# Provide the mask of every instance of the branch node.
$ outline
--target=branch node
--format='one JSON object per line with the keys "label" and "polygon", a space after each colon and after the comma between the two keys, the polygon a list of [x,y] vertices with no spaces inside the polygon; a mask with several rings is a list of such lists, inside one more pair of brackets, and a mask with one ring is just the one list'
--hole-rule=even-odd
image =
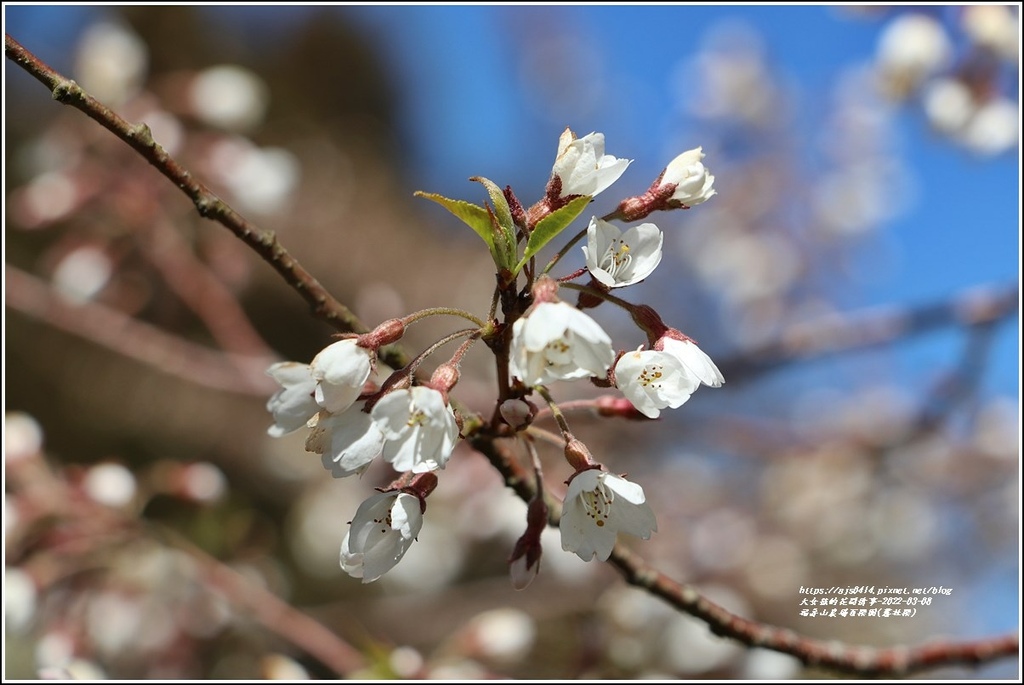
{"label": "branch node", "polygon": [[140,123],[131,127],[128,131],[128,136],[146,148],[156,148],[157,145],[152,135],[150,127],[144,123]]}
{"label": "branch node", "polygon": [[52,98],[55,100],[64,104],[68,104],[74,100],[79,100],[83,99],[83,90],[74,80],[66,79],[56,84],[52,90]]}

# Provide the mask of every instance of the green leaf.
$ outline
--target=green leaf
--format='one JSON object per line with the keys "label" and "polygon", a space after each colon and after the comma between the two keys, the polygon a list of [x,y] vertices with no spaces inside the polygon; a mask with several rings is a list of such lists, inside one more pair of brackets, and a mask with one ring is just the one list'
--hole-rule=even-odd
{"label": "green leaf", "polygon": [[591,196],[585,195],[576,198],[561,208],[553,212],[538,222],[530,236],[522,259],[516,267],[513,273],[518,273],[530,258],[537,254],[544,246],[556,237],[578,217],[592,200]]}
{"label": "green leaf", "polygon": [[503,260],[499,259],[494,240],[494,233],[490,212],[484,208],[462,200],[455,200],[433,193],[428,193],[421,191],[417,191],[413,194],[418,197],[422,197],[435,202],[446,209],[473,229],[486,243],[496,265],[501,266]]}
{"label": "green leaf", "polygon": [[493,228],[496,234],[494,239],[495,249],[505,257],[506,261],[498,266],[509,268],[514,263],[516,254],[516,231],[508,203],[501,188],[487,178],[481,177],[472,177],[468,180],[480,182],[487,190],[494,208],[494,216],[497,221],[497,226]]}

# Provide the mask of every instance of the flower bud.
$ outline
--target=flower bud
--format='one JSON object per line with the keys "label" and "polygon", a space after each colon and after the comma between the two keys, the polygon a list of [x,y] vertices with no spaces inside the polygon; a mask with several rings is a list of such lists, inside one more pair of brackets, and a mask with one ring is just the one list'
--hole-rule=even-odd
{"label": "flower bud", "polygon": [[713,188],[714,178],[705,167],[701,161],[705,155],[700,147],[681,153],[670,162],[663,173],[659,188],[667,192],[669,186],[674,186],[672,193],[667,203],[670,208],[691,207],[704,202],[717,193]]}
{"label": "flower bud", "polygon": [[380,324],[372,331],[359,337],[357,345],[372,350],[376,350],[382,346],[394,343],[401,339],[404,334],[406,326],[403,320],[398,318],[391,319]]}
{"label": "flower bud", "polygon": [[589,450],[583,442],[573,436],[570,435],[565,448],[565,457],[569,464],[578,472],[598,467]]}
{"label": "flower bud", "polygon": [[459,381],[460,375],[458,364],[453,362],[447,362],[438,367],[431,376],[429,386],[442,393],[445,399],[451,390]]}
{"label": "flower bud", "polygon": [[530,502],[527,515],[527,528],[523,535],[518,539],[509,560],[509,572],[514,589],[519,590],[525,589],[539,573],[539,563],[542,553],[541,536],[547,524],[548,511],[541,492],[536,497]]}
{"label": "flower bud", "polygon": [[527,401],[520,399],[510,399],[503,402],[499,407],[499,411],[503,419],[508,425],[517,430],[525,426],[529,425],[536,413],[536,407]]}

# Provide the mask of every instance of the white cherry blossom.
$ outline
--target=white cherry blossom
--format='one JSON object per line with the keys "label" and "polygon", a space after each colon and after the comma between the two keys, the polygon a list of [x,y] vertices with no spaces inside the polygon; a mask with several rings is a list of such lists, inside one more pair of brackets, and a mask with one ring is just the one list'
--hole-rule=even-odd
{"label": "white cherry blossom", "polygon": [[362,392],[364,385],[371,373],[375,355],[374,351],[357,345],[356,338],[338,340],[324,349],[314,358],[310,365],[311,374],[316,381],[315,398],[318,404],[332,414],[339,413],[349,408]]}
{"label": "white cherry blossom", "polygon": [[306,442],[307,451],[321,454],[324,467],[330,471],[335,478],[346,477],[353,474],[362,474],[373,460],[382,453],[385,438],[380,429],[369,414],[363,411],[360,405],[356,405],[337,415],[328,414],[325,410],[320,412]]}
{"label": "white cherry blossom", "polygon": [[589,224],[587,234],[588,244],[582,248],[589,271],[599,282],[608,287],[622,287],[634,284],[647,278],[659,264],[662,258],[663,233],[653,223],[646,223],[629,228],[624,233],[611,223],[594,217]]}
{"label": "white cherry blossom", "polygon": [[275,422],[267,431],[272,437],[280,437],[303,427],[321,409],[314,398],[316,381],[311,374],[309,365],[293,362],[280,362],[269,367],[267,373],[283,387],[270,398],[266,406],[273,416]]}
{"label": "white cherry blossom", "polygon": [[595,469],[590,469],[578,473],[572,478],[565,496],[560,524],[562,546],[564,550],[573,552],[586,562],[596,557],[602,561],[608,560],[619,531],[647,540],[657,528],[654,513],[646,502],[643,490],[640,486],[621,477]]}
{"label": "white cherry blossom", "polygon": [[701,350],[692,340],[679,340],[668,336],[661,339],[663,351],[677,358],[691,375],[700,382],[711,387],[719,387],[725,382],[723,375],[708,355]]}
{"label": "white cherry blossom", "polygon": [[569,304],[562,302],[541,302],[513,325],[513,336],[510,353],[510,374],[529,386],[560,380],[569,380],[594,376],[603,377],[615,359],[609,336],[593,319]]}
{"label": "white cherry blossom", "polygon": [[371,412],[371,416],[384,437],[383,456],[398,472],[411,471],[421,473],[444,467],[450,456],[458,438],[459,429],[453,412],[441,393],[433,388],[419,386],[388,393],[375,404]]}
{"label": "white cherry blossom", "polygon": [[661,408],[677,408],[686,402],[700,384],[700,380],[695,376],[674,356],[666,352],[643,349],[625,353],[615,365],[615,377],[617,386],[638,411],[650,418],[659,418]]}
{"label": "white cherry blossom", "polygon": [[680,154],[669,163],[665,170],[660,185],[675,184],[676,188],[670,198],[670,202],[675,202],[690,207],[704,202],[717,193],[713,186],[715,177],[711,174],[701,161],[705,156],[702,150],[702,146]]}
{"label": "white cherry blossom", "polygon": [[420,500],[416,496],[400,492],[387,492],[373,495],[362,503],[356,513],[341,546],[340,559],[341,568],[352,577],[361,578],[363,583],[372,582],[394,567],[402,558],[422,528],[422,513]]}
{"label": "white cherry blossom", "polygon": [[622,175],[632,160],[621,159],[605,154],[605,139],[603,133],[591,133],[578,139],[568,127],[560,136],[558,151],[551,175],[561,178],[561,198],[573,195],[586,195],[595,196],[606,189]]}

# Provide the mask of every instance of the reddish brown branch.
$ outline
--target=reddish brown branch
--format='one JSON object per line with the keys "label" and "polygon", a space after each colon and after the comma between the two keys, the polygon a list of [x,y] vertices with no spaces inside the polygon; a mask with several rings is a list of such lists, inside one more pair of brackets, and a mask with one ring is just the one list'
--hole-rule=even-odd
{"label": "reddish brown branch", "polygon": [[144,123],[132,125],[84,91],[76,82],[63,76],[41,61],[12,38],[5,34],[5,55],[50,89],[53,99],[80,110],[130,146],[189,197],[201,216],[219,222],[255,251],[279,273],[310,305],[314,314],[342,331],[363,332],[367,330],[354,314],[329,294],[318,281],[295,260],[279,242],[273,232],[262,230],[244,218],[214,194],[174,159],[154,139],[148,126]]}
{"label": "reddish brown branch", "polygon": [[1019,654],[1019,637],[1014,634],[979,640],[961,642],[941,641],[915,647],[900,646],[884,648],[844,645],[831,641],[821,641],[803,637],[793,631],[753,621],[734,614],[708,600],[692,587],[678,583],[645,563],[641,558],[621,545],[616,545],[609,560],[623,575],[628,583],[649,591],[684,612],[705,621],[714,634],[737,640],[749,646],[765,648],[792,655],[807,665],[867,676],[904,676],[916,671],[956,665],[977,665]]}
{"label": "reddish brown branch", "polygon": [[[640,557],[622,545],[616,545],[608,561],[623,574],[627,582],[661,598],[681,611],[705,621],[714,634],[734,639],[749,646],[769,649],[794,656],[806,665],[868,676],[903,676],[915,671],[962,664],[977,665],[1019,654],[1019,640],[1016,634],[974,641],[958,642],[942,641],[916,647],[877,648],[846,645],[803,637],[792,631],[743,618],[706,599],[694,587],[678,583],[649,565]],[[535,494],[535,482],[516,460],[507,446],[491,437],[482,434],[468,437],[472,446],[486,457],[503,475],[506,483],[523,501],[530,502]],[[549,525],[558,527],[562,504],[545,493],[549,514]]]}

